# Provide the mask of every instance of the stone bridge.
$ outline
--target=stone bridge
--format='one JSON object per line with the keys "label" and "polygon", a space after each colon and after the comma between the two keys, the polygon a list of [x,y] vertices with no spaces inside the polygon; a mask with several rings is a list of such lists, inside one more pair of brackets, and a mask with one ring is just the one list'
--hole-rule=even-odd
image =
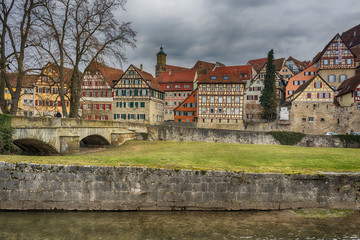
{"label": "stone bridge", "polygon": [[11,125],[14,130],[13,135],[14,144],[21,148],[24,152],[41,155],[64,154],[69,154],[79,152],[80,147],[96,147],[117,146],[128,140],[134,139],[137,133],[147,133],[147,125],[124,123],[112,121],[101,121],[77,119],[65,118],[33,118],[14,116],[11,121]]}

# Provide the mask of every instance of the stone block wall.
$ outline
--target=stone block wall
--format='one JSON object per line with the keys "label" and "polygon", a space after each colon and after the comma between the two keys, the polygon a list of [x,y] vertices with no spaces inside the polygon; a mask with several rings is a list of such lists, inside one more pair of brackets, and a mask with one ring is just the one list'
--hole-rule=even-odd
{"label": "stone block wall", "polygon": [[250,209],[267,210],[293,209],[300,208],[323,208],[360,209],[360,173],[348,174],[292,175],[278,174],[264,174],[217,171],[174,170],[158,169],[114,167],[85,166],[43,165],[36,164],[0,162],[0,210],[135,210],[246,210]]}

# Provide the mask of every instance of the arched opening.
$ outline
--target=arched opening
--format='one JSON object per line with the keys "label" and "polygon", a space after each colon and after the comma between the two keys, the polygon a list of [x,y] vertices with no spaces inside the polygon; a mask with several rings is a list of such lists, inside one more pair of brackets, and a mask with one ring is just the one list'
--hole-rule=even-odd
{"label": "arched opening", "polygon": [[60,153],[52,146],[47,143],[44,142],[36,139],[17,139],[19,140],[15,140],[12,142],[24,152],[24,154],[33,155],[56,155]]}
{"label": "arched opening", "polygon": [[110,145],[110,144],[107,139],[99,135],[91,135],[84,138],[80,141],[80,147],[83,148],[100,148],[109,147]]}

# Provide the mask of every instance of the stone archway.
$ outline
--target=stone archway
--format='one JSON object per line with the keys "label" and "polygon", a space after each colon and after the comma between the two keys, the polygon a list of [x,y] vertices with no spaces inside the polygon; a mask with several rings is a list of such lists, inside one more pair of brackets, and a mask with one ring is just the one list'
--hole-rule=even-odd
{"label": "stone archway", "polygon": [[80,147],[91,148],[105,147],[109,147],[110,145],[109,141],[107,139],[100,135],[91,135],[84,138],[80,141]]}
{"label": "stone archway", "polygon": [[36,139],[32,139],[26,138],[28,139],[18,139],[13,141],[14,144],[22,150],[25,154],[34,155],[56,155],[60,153],[54,148],[54,147],[47,143]]}

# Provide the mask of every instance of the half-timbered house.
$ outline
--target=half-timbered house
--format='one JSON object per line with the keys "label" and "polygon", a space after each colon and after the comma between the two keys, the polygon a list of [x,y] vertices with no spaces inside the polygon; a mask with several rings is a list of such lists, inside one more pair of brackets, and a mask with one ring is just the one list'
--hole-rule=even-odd
{"label": "half-timbered house", "polygon": [[153,76],[149,73],[142,70],[142,67],[138,68],[131,64],[121,77],[116,83],[114,87],[114,101],[113,116],[115,121],[125,121],[147,123],[154,124],[161,123],[164,119],[164,92]]}
{"label": "half-timbered house", "polygon": [[112,68],[98,62],[92,62],[84,72],[81,90],[81,96],[82,96],[80,100],[82,112],[82,117],[87,119],[100,120],[113,120],[112,107],[113,109],[113,95],[112,88],[117,80],[118,80],[124,72],[120,69]]}
{"label": "half-timbered house", "polygon": [[360,72],[353,77],[346,80],[339,86],[338,91],[339,91],[336,97],[337,101],[338,102],[340,106],[345,107],[350,106],[354,104],[357,104],[359,109],[360,109]]}
{"label": "half-timbered house", "polygon": [[174,109],[174,121],[177,122],[197,122],[197,89],[196,89],[182,102],[179,105],[179,106]]}
{"label": "half-timbered house", "polygon": [[251,66],[245,65],[246,66],[226,67],[221,67],[217,68],[200,78],[198,82],[198,126],[202,127],[233,128],[241,129],[243,125],[244,88],[245,82],[250,80],[251,76]]}

